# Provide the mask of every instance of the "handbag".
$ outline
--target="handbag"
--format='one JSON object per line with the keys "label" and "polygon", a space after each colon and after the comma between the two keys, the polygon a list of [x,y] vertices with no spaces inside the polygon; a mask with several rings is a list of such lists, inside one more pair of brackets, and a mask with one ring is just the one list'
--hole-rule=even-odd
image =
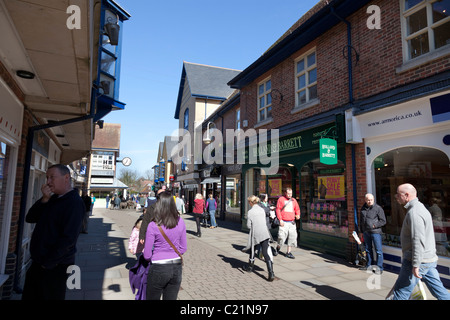
{"label": "handbag", "polygon": [[170,240],[166,235],[161,227],[162,226],[158,226],[160,232],[168,243],[174,250],[178,255],[181,258],[182,266],[184,266],[184,261],[182,255],[180,253]]}
{"label": "handbag", "polygon": [[[279,227],[280,226],[280,222],[278,218],[276,217],[278,216],[275,216],[272,221],[271,226],[273,228]],[[280,212],[282,212],[285,208],[292,200],[292,198],[290,198],[284,205]]]}

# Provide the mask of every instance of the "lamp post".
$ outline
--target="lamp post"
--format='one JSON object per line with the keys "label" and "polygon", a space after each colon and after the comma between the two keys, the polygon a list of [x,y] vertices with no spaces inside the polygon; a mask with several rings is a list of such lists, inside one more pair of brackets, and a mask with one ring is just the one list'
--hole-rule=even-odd
{"label": "lamp post", "polygon": [[212,142],[210,134],[210,126],[213,125],[214,125],[215,128],[215,124],[212,122],[208,122],[207,127],[206,133],[206,137],[203,140],[204,143],[208,145],[209,144]]}

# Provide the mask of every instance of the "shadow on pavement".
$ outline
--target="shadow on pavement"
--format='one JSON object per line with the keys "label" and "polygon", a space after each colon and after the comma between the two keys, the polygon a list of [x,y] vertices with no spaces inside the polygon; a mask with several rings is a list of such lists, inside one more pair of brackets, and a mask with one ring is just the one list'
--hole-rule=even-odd
{"label": "shadow on pavement", "polygon": [[299,282],[303,284],[311,287],[315,289],[316,293],[317,293],[328,299],[333,300],[362,300],[361,298],[336,288],[334,288],[328,285],[319,285],[306,281],[301,281]]}
{"label": "shadow on pavement", "polygon": [[77,251],[75,263],[80,269],[81,280],[80,283],[80,289],[76,288],[67,290],[66,295],[66,300],[104,300],[104,291],[120,292],[122,289],[120,284],[114,283],[114,279],[120,279],[128,267],[134,265],[135,259],[127,257],[124,239],[123,237],[115,237],[113,234],[112,223],[105,223],[103,218],[92,216],[89,219],[88,234],[80,234],[77,244]]}

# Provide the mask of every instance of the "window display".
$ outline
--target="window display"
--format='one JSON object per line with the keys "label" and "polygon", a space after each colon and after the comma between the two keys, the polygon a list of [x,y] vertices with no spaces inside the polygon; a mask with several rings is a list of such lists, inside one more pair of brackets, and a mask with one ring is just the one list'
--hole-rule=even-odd
{"label": "window display", "polygon": [[241,201],[240,196],[241,188],[241,184],[240,175],[230,175],[226,177],[226,206],[225,208],[226,212],[240,214],[240,209]]}
{"label": "window display", "polygon": [[344,169],[344,165],[340,162],[336,165],[325,165],[320,163],[318,159],[308,163],[302,168],[301,175],[301,201],[302,223],[302,229],[334,236],[347,238],[348,234],[348,219]]}
{"label": "window display", "polygon": [[375,176],[376,201],[385,211],[387,223],[384,229],[384,235],[383,244],[391,246],[400,247],[400,234],[406,210],[394,200],[398,185],[405,183],[410,183],[416,187],[418,198],[430,212],[434,226],[437,254],[450,257],[450,249],[448,241],[450,235],[450,177],[449,158],[442,152],[435,149],[423,147],[403,147],[385,153],[377,157],[373,163]]}

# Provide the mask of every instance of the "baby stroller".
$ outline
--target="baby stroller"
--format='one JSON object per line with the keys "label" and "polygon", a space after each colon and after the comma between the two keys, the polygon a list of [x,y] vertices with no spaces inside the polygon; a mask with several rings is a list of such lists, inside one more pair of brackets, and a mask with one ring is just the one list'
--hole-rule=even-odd
{"label": "baby stroller", "polygon": [[357,243],[357,252],[355,261],[355,265],[361,265],[362,267],[366,267],[367,263],[367,254],[365,245],[359,238],[356,232],[354,230],[352,235],[355,239]]}

